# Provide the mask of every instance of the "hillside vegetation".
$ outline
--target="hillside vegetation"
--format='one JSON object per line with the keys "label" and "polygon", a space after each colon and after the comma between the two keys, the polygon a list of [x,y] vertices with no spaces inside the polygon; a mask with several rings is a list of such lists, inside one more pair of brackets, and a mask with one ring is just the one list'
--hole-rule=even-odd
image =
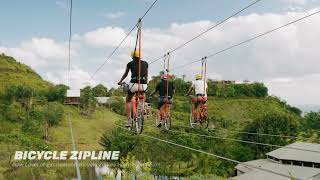
{"label": "hillside vegetation", "polygon": [[[27,66],[19,63],[10,57],[1,54],[0,61],[0,78],[2,82],[0,89],[0,179],[32,179],[32,174],[38,179],[62,179],[76,176],[74,168],[14,168],[10,158],[16,150],[72,150],[68,117],[69,112],[72,125],[77,150],[120,150],[122,160],[114,163],[114,169],[120,168],[128,173],[128,177],[134,174],[143,176],[147,174],[169,176],[189,177],[191,180],[198,176],[224,179],[233,175],[235,164],[209,156],[151,139],[142,135],[138,136],[115,126],[114,123],[121,125],[126,120],[123,99],[124,93],[121,89],[107,88],[102,85],[94,87],[86,87],[81,90],[80,107],[63,105],[66,91],[68,87],[64,85],[54,85],[45,81],[35,72]],[[205,130],[197,128],[193,129],[189,128],[189,119],[191,104],[188,98],[183,96],[186,92],[190,83],[175,76],[174,81],[178,92],[175,98],[172,110],[172,118],[173,126],[170,132],[155,127],[155,118],[152,114],[146,119],[143,134],[148,135],[240,161],[246,161],[264,157],[264,153],[272,149],[266,147],[246,144],[237,142],[191,135],[190,133],[266,143],[281,145],[285,145],[293,141],[287,138],[250,136],[236,132],[243,131],[276,134],[291,136],[312,137],[309,142],[316,142],[319,137],[319,132],[320,113],[313,112],[302,118],[300,109],[291,106],[275,97],[268,96],[266,87],[260,83],[235,85],[231,84],[214,84],[213,80],[208,85],[215,91],[210,91],[208,103],[210,121],[209,130]],[[107,107],[97,107],[94,96],[112,96]],[[95,179],[93,168],[82,168],[81,171],[83,179]],[[137,171],[136,161],[150,165],[142,173]],[[150,91],[154,88],[160,76],[155,76],[150,83]],[[148,99],[153,105],[153,113],[155,110],[155,100]]]}
{"label": "hillside vegetation", "polygon": [[12,85],[22,85],[26,84],[38,90],[47,90],[50,86],[51,88],[52,84],[48,82],[43,80],[39,75],[28,66],[18,62],[13,58],[12,57],[1,54],[0,57],[0,80],[1,84],[0,89],[0,93],[3,93],[6,88]]}

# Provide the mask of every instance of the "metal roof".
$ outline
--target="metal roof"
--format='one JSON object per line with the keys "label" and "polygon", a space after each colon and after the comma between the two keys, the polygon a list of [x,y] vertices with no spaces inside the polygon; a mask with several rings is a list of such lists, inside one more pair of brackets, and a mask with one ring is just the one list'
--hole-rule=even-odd
{"label": "metal roof", "polygon": [[71,90],[67,90],[67,97],[80,97],[80,89],[73,89]]}
{"label": "metal roof", "polygon": [[305,167],[289,165],[286,165],[278,163],[269,160],[263,159],[259,159],[261,160],[257,160],[246,162],[242,164],[237,164],[236,169],[240,170],[240,171],[244,169],[246,170],[251,169],[251,171],[246,171],[245,173],[238,176],[232,178],[232,179],[237,180],[288,180],[289,178],[278,175],[268,172],[246,166],[244,165],[246,164],[259,167],[268,170],[286,175],[298,179],[319,179],[320,177],[320,169],[318,168]]}
{"label": "metal roof", "polygon": [[[289,160],[300,161],[309,162],[320,163],[320,153],[314,152],[298,150],[285,148],[279,148],[279,149],[272,151],[266,154],[266,155],[274,157],[278,159],[285,160]],[[320,144],[316,144],[303,142],[296,142],[286,146],[287,147],[303,149],[315,151],[319,151],[320,152]]]}

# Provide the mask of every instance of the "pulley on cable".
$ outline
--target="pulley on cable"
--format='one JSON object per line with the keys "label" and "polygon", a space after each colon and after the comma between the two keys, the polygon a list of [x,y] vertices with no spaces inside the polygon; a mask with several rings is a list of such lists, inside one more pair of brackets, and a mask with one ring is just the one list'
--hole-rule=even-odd
{"label": "pulley on cable", "polygon": [[206,89],[207,89],[206,85],[207,71],[207,58],[206,56],[202,58],[201,61],[201,66],[202,64],[201,69],[201,78],[202,78],[204,82],[203,89],[204,94],[206,94]]}
{"label": "pulley on cable", "polygon": [[169,80],[170,76],[169,72],[170,64],[170,54],[168,51],[168,53],[164,55],[164,76],[166,76],[165,81],[166,79],[166,103],[168,102],[169,98],[168,99],[169,93]]}

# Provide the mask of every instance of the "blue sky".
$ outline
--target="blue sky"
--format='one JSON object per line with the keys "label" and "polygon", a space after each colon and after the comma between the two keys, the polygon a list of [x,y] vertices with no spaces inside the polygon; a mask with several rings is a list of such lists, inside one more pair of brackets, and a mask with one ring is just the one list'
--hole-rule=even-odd
{"label": "blue sky", "polygon": [[[318,61],[320,54],[317,48],[320,35],[320,14],[249,44],[220,55],[209,64],[209,78],[216,79],[230,79],[239,81],[247,79],[266,83],[271,93],[295,104],[320,104],[320,98],[317,94],[320,85],[314,81],[320,81],[320,73]],[[120,77],[126,64],[130,59],[129,54],[133,47],[133,34],[92,82],[89,77],[104,60],[153,1],[149,0],[74,0],[73,6],[72,75],[72,87],[78,88],[88,84],[92,85],[101,83],[109,87],[114,86]],[[65,83],[64,79],[67,62],[66,56],[69,22],[68,16],[69,0],[12,0],[1,2],[0,19],[0,51],[12,56],[36,70],[45,79],[55,83]],[[254,1],[254,0],[159,0],[155,6],[145,18],[143,22],[143,53],[146,61],[156,57],[184,42],[228,16]],[[270,29],[288,22],[319,9],[320,1],[314,0],[263,0],[252,7],[172,55],[172,66],[178,65],[187,61],[198,58]],[[190,81],[199,68],[195,65],[177,72],[178,77],[185,73]],[[157,74],[162,65],[157,62],[150,70],[151,75]],[[301,97],[297,96],[302,91],[306,92],[307,96]],[[305,61],[302,65],[301,58]]]}
{"label": "blue sky", "polygon": [[[14,45],[23,40],[29,39],[35,36],[46,37],[50,37],[59,40],[66,40],[68,32],[68,14],[69,0],[11,0],[1,2],[1,9],[0,13],[1,29],[0,40],[7,45]],[[152,0],[98,0],[94,1],[82,0],[74,0],[73,32],[78,33],[83,33],[105,25],[114,26],[120,26],[128,30],[143,13],[152,2]],[[253,1],[245,0],[203,0],[199,1],[189,0],[159,0],[159,1],[148,16],[145,19],[143,26],[160,28],[167,26],[173,22],[181,23],[186,22],[202,20],[206,20],[217,21],[229,15]],[[277,12],[285,11],[290,6],[294,7],[297,4],[288,2],[284,0],[264,0],[255,6],[244,12],[243,15],[252,13]],[[115,13],[120,12],[126,13],[120,18],[110,19],[103,16],[107,13]],[[312,7],[315,2],[298,7],[306,9]]]}

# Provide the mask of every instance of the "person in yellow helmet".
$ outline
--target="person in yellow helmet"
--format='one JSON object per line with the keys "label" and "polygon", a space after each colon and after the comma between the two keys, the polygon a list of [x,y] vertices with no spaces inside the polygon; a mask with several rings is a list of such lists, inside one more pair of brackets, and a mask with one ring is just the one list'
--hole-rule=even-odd
{"label": "person in yellow helmet", "polygon": [[[122,77],[118,83],[118,85],[121,85],[124,79],[128,76],[130,70],[131,74],[131,79],[129,85],[129,89],[126,98],[126,103],[125,108],[126,106],[126,112],[128,121],[126,125],[127,127],[131,126],[130,119],[130,103],[134,95],[138,90],[138,74],[139,70],[138,69],[138,65],[140,57],[139,50],[133,50],[131,54],[132,60],[127,65],[124,73]],[[147,88],[148,76],[148,64],[146,61],[140,60],[140,91],[144,96],[144,92]]]}
{"label": "person in yellow helmet", "polygon": [[194,90],[195,94],[195,97],[192,99],[194,104],[192,112],[193,112],[194,121],[196,121],[197,120],[199,115],[197,110],[200,102],[201,102],[204,104],[205,104],[207,100],[207,96],[208,88],[207,82],[204,82],[204,81],[201,74],[196,74],[195,78],[196,80],[192,82],[192,84],[190,87],[186,96],[190,96],[192,91]]}

